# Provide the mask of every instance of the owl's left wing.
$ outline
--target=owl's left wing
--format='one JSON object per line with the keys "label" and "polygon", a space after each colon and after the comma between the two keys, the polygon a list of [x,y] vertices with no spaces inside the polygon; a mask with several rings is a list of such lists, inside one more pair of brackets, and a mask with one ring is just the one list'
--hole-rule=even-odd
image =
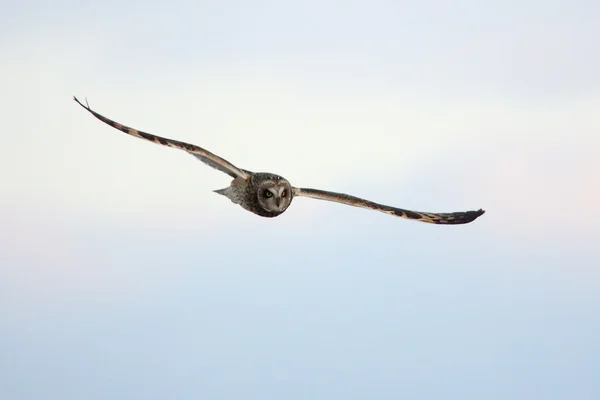
{"label": "owl's left wing", "polygon": [[485,210],[446,213],[436,213],[413,211],[384,205],[346,194],[307,188],[293,188],[293,192],[294,196],[303,196],[323,200],[335,202],[382,212],[391,215],[428,223],[449,225],[460,224],[465,224],[471,222],[480,216],[484,214]]}
{"label": "owl's left wing", "polygon": [[151,142],[165,146],[175,148],[186,151],[208,165],[235,178],[239,177],[245,180],[249,178],[250,174],[246,171],[241,169],[224,159],[198,146],[191,144],[179,141],[158,136],[134,129],[114,121],[92,110],[88,105],[83,105],[74,95],[73,99],[80,105],[98,119],[112,127],[132,136],[150,141]]}

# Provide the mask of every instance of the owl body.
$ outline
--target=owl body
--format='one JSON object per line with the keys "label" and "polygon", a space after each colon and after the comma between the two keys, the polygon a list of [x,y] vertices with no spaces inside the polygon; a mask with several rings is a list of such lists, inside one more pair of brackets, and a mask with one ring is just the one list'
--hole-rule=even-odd
{"label": "owl body", "polygon": [[395,216],[435,224],[453,225],[469,223],[484,214],[483,210],[447,213],[432,213],[408,210],[381,204],[346,194],[316,189],[293,187],[288,180],[276,174],[265,172],[254,172],[239,168],[228,161],[201,147],[188,143],[162,137],[128,127],[110,119],[92,110],[88,105],[84,105],[74,97],[75,101],[98,119],[108,125],[129,135],[161,145],[185,151],[216,170],[227,174],[233,178],[229,187],[213,191],[228,198],[234,203],[255,214],[262,217],[272,218],[280,215],[288,209],[294,196],[300,196],[329,201],[381,212]]}
{"label": "owl body", "polygon": [[238,204],[246,210],[263,217],[271,218],[281,215],[290,205],[293,197],[293,193],[291,185],[285,178],[275,174],[262,172],[255,173],[246,171],[249,175],[248,179],[243,179],[236,177],[227,188],[217,190],[213,191],[230,199],[233,203]]}

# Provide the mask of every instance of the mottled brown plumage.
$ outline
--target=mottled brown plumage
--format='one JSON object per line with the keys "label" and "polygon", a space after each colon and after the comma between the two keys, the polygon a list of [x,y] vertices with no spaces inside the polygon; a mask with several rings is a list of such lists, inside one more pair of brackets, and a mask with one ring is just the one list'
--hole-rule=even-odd
{"label": "mottled brown plumage", "polygon": [[179,141],[158,136],[134,129],[114,121],[94,111],[88,105],[84,105],[74,96],[76,102],[101,121],[129,135],[150,141],[157,144],[186,151],[208,165],[234,178],[229,187],[214,191],[229,198],[232,202],[257,215],[264,217],[275,217],[286,211],[295,196],[302,196],[335,202],[382,212],[391,215],[428,223],[452,225],[469,223],[484,214],[485,210],[447,213],[436,213],[413,211],[384,205],[346,194],[314,189],[293,187],[285,178],[271,173],[256,173],[236,167],[226,160],[198,146]]}

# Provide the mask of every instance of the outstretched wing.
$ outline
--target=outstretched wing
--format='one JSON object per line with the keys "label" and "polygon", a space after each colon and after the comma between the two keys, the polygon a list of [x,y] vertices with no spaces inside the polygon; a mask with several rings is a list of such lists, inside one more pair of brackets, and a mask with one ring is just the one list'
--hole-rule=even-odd
{"label": "outstretched wing", "polygon": [[388,206],[345,194],[306,188],[293,188],[294,196],[303,196],[323,200],[341,203],[344,204],[379,211],[391,215],[423,222],[437,224],[463,224],[471,222],[486,212],[481,209],[473,211],[446,213],[432,213],[407,210]]}
{"label": "outstretched wing", "polygon": [[74,96],[74,100],[85,109],[101,121],[119,130],[132,136],[147,140],[157,144],[183,150],[193,155],[201,161],[214,168],[229,175],[234,178],[238,177],[244,179],[248,179],[249,175],[247,171],[238,168],[226,160],[202,148],[195,145],[154,135],[134,129],[116,122],[92,110],[88,105],[84,105]]}

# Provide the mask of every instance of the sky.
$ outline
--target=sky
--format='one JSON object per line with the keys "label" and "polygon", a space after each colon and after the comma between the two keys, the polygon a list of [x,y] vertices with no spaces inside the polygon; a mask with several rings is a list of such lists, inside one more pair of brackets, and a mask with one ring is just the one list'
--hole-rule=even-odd
{"label": "sky", "polygon": [[[3,110],[0,153],[0,393],[2,399],[398,399],[600,399],[600,230],[595,210],[600,202],[600,24],[600,3],[589,1],[416,2],[393,1],[201,1],[80,3],[62,0],[52,2],[0,3],[0,105]],[[448,212],[484,208],[487,213],[469,225],[432,226],[354,207],[297,197],[285,214],[273,219],[259,218],[211,191],[227,186],[231,179],[182,152],[133,139],[99,122],[72,101],[73,94],[86,99],[95,110],[119,122],[163,136],[198,144],[245,169],[281,174],[294,185],[343,192],[407,209]]]}

